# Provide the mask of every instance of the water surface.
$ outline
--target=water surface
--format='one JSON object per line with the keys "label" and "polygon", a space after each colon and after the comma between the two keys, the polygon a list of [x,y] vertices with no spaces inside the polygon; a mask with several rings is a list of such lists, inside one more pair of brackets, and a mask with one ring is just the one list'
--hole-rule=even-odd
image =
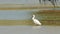
{"label": "water surface", "polygon": [[0,34],[60,34],[60,26],[0,26]]}

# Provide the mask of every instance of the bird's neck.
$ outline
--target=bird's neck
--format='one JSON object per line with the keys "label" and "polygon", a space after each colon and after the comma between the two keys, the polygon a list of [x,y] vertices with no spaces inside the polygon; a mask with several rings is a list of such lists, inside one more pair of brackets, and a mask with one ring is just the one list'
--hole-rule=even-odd
{"label": "bird's neck", "polygon": [[35,19],[35,17],[31,18],[34,19]]}

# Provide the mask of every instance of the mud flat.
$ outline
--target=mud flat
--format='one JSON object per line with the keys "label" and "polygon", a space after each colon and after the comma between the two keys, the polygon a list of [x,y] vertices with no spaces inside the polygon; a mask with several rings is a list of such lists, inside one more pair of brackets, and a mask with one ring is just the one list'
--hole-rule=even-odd
{"label": "mud flat", "polygon": [[[54,8],[54,6],[52,5],[43,5],[39,4],[35,5],[29,4],[0,4],[0,10],[24,10],[28,9],[26,10],[32,9],[36,9],[47,8]],[[58,5],[58,7],[59,7],[59,6]]]}
{"label": "mud flat", "polygon": [[44,10],[37,12],[38,15],[42,15],[40,17],[42,16],[43,19],[41,19],[41,22],[46,25],[60,25],[60,10]]}

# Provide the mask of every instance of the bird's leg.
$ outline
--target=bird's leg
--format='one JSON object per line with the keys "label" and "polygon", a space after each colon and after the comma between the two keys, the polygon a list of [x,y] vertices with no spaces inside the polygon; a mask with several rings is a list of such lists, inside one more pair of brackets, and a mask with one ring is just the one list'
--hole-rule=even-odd
{"label": "bird's leg", "polygon": [[35,26],[38,26],[38,24],[35,24]]}
{"label": "bird's leg", "polygon": [[33,24],[37,26],[39,25],[37,24]]}
{"label": "bird's leg", "polygon": [[41,26],[42,25],[34,24],[37,26]]}

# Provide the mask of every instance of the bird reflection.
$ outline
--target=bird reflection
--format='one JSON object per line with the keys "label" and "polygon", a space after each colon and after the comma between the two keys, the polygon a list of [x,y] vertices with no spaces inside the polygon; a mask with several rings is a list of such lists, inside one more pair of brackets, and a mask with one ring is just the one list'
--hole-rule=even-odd
{"label": "bird reflection", "polygon": [[42,26],[33,26],[33,29],[38,29],[42,28]]}

